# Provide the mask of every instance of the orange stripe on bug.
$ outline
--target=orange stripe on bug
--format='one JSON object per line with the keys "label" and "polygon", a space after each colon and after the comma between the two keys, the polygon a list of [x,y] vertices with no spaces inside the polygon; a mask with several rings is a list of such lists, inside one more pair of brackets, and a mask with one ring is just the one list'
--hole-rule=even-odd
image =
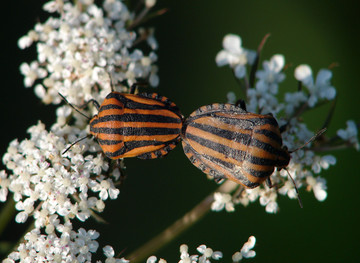
{"label": "orange stripe on bug", "polygon": [[[90,119],[90,134],[96,138],[105,155],[112,159],[117,159],[131,157],[136,157],[144,159],[150,159],[164,156],[172,150],[181,139],[180,135],[182,128],[183,120],[183,116],[175,104],[166,97],[160,96],[156,93],[148,94],[126,94],[113,91],[107,95],[102,104],[94,103],[98,108],[98,114],[90,118],[83,114],[85,116]],[[65,101],[72,107],[79,112],[77,108],[68,103],[64,97],[62,96]],[[75,141],[65,152],[75,143]]]}
{"label": "orange stripe on bug", "polygon": [[[240,103],[241,107],[231,104],[219,104],[214,104],[203,106],[195,111],[185,120],[181,135],[184,152],[191,162],[198,168],[218,181],[224,179],[229,179],[247,188],[253,188],[257,187],[265,181],[271,186],[270,176],[276,168],[280,170],[288,166],[290,159],[290,151],[283,145],[280,130],[277,122],[272,115],[263,115],[247,112],[244,103]],[[318,134],[309,140],[305,145],[324,132],[322,129]],[[293,179],[289,174],[297,192],[297,188]],[[300,197],[298,196],[300,206],[302,207]]]}

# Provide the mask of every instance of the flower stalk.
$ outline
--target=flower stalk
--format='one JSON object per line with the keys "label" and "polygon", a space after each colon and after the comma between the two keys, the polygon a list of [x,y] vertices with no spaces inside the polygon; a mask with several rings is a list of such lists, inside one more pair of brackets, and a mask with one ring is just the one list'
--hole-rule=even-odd
{"label": "flower stalk", "polygon": [[176,238],[182,233],[187,230],[208,213],[211,209],[212,204],[214,201],[214,194],[220,192],[220,193],[229,194],[233,192],[237,188],[237,184],[231,181],[226,181],[221,185],[212,193],[207,196],[198,204],[192,209],[159,234],[127,256],[128,259],[133,263],[143,262],[147,257],[156,253],[160,248],[169,243]]}

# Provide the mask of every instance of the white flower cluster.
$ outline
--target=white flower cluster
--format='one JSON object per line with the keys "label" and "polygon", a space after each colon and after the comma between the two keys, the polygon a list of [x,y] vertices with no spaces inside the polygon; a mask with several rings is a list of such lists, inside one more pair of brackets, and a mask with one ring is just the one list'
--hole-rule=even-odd
{"label": "white flower cluster", "polygon": [[359,152],[360,148],[358,138],[358,129],[355,122],[351,120],[346,121],[347,127],[346,129],[341,129],[337,131],[337,135],[343,140],[347,142],[351,145],[354,146]]}
{"label": "white flower cluster", "polygon": [[[40,122],[38,124],[29,128],[30,138],[19,142],[15,140],[11,142],[7,152],[3,157],[3,161],[7,168],[13,172],[8,176],[3,170],[1,174],[1,200],[6,201],[8,191],[12,191],[16,205],[18,212],[15,219],[18,223],[25,223],[29,217],[33,216],[35,229],[30,232],[25,236],[25,240],[9,258],[15,261],[24,260],[29,257],[36,261],[44,257],[54,256],[54,260],[59,257],[66,262],[71,262],[75,259],[83,263],[91,258],[90,254],[96,252],[98,246],[96,241],[88,244],[81,241],[90,233],[79,229],[79,233],[75,235],[72,230],[72,220],[76,218],[83,222],[95,212],[102,212],[105,207],[104,201],[108,199],[116,199],[119,194],[119,190],[115,188],[113,181],[106,173],[109,169],[108,164],[103,158],[101,154],[83,156],[83,147],[76,145],[62,156],[66,144],[64,137],[69,137],[71,129],[67,126],[61,128],[55,124],[49,132],[45,130],[45,125]],[[118,179],[120,174],[118,170],[111,175],[115,175],[114,180]],[[98,238],[93,236],[88,240]],[[49,250],[42,250],[44,246]],[[46,234],[41,234],[43,230]]]}
{"label": "white flower cluster", "polygon": [[16,261],[25,262],[74,262],[75,258],[79,262],[91,261],[91,253],[96,252],[99,246],[96,240],[100,234],[92,230],[87,231],[81,228],[77,232],[73,230],[67,225],[59,225],[57,226],[62,235],[59,237],[53,234],[44,235],[40,233],[39,229],[35,229],[27,233],[24,237],[25,241],[19,245],[18,251],[12,252],[4,262],[12,262]]}
{"label": "white flower cluster", "polygon": [[[60,262],[89,262],[99,246],[96,240],[99,235],[96,231],[80,229],[77,233],[72,227],[73,220],[86,221],[91,215],[100,220],[102,219],[95,213],[104,211],[106,199],[116,199],[120,192],[115,186],[115,182],[119,180],[121,173],[118,167],[109,167],[109,162],[103,155],[97,143],[91,140],[73,145],[70,150],[64,153],[70,143],[88,135],[88,120],[77,114],[67,105],[57,108],[57,121],[48,131],[41,122],[27,129],[31,137],[22,141],[15,140],[11,142],[2,160],[8,171],[0,171],[0,201],[5,202],[10,191],[13,195],[18,212],[15,219],[19,223],[25,223],[30,216],[34,221],[34,229],[26,235],[24,240],[4,262],[40,262],[44,260]],[[157,44],[151,30],[139,29],[139,34],[129,29],[134,21],[140,21],[120,0],[104,0],[102,8],[95,5],[93,0],[80,0],[73,4],[67,0],[54,0],[44,4],[44,9],[55,14],[43,24],[39,23],[25,36],[18,41],[20,48],[25,48],[36,42],[38,55],[37,61],[21,64],[20,70],[24,76],[24,83],[27,88],[35,85],[35,93],[46,103],[58,104],[61,100],[58,91],[76,106],[92,99],[102,101],[110,91],[110,79],[117,89],[127,89],[121,84],[131,85],[139,80],[148,81],[151,86],[157,86],[159,81],[156,73],[158,68],[153,64],[158,58],[152,50],[147,56],[139,49],[133,47],[143,40],[147,40],[151,50],[157,49]],[[116,259],[112,247],[106,245],[103,249],[107,262],[129,262],[124,259]],[[155,1],[147,0],[145,4],[145,10],[153,6]],[[71,126],[67,125],[72,116],[75,120]]]}
{"label": "white flower cluster", "polygon": [[[301,83],[302,89],[285,93],[283,102],[279,101],[277,97],[279,89],[279,85],[285,78],[283,71],[285,64],[285,57],[279,54],[275,55],[268,61],[263,61],[263,69],[255,70],[256,82],[251,85],[246,74],[246,67],[250,66],[254,70],[253,59],[233,59],[238,57],[248,58],[250,53],[255,55],[255,51],[251,51],[241,47],[241,37],[231,34],[225,36],[223,42],[224,49],[219,52],[216,57],[217,66],[229,65],[232,69],[241,68],[242,74],[237,74],[235,69],[234,76],[246,83],[247,111],[263,114],[271,113],[278,118],[279,126],[286,125],[286,130],[282,135],[284,145],[293,150],[306,143],[316,132],[310,131],[305,124],[297,117],[304,111],[314,108],[321,102],[333,100],[336,95],[336,90],[330,83],[332,72],[327,69],[321,69],[314,80],[311,68],[307,65],[301,65],[295,68],[294,78]],[[276,213],[279,208],[277,202],[277,194],[286,195],[290,198],[297,198],[294,185],[289,178],[288,171],[295,180],[298,188],[304,187],[309,191],[313,191],[317,200],[322,201],[327,198],[326,185],[326,180],[318,176],[322,169],[328,169],[330,165],[336,165],[336,158],[331,155],[320,156],[313,151],[310,143],[303,148],[292,153],[288,169],[274,172],[271,178],[274,184],[281,188],[277,189],[264,186],[253,189],[244,189],[232,197],[226,193],[215,193],[212,210],[219,211],[225,208],[227,212],[234,211],[234,205],[240,203],[246,205],[258,199],[261,205],[265,206],[268,213]],[[342,129],[338,130],[337,136],[341,143],[354,147],[359,150],[356,124],[352,121],[348,121],[346,130]],[[232,92],[227,95],[229,103],[235,103],[236,95]],[[323,147],[333,145],[324,145],[331,140],[325,140]]]}
{"label": "white flower cluster", "polygon": [[242,260],[242,258],[252,258],[256,256],[256,252],[253,250],[252,250],[254,247],[256,242],[256,238],[254,236],[250,236],[247,242],[246,241],[240,251],[235,253],[232,258],[233,262],[238,262]]}
{"label": "white flower cluster", "polygon": [[[73,231],[71,224],[65,224],[57,224],[56,229],[62,235],[58,236],[54,233],[50,234],[41,234],[40,230],[36,228],[26,234],[24,237],[25,242],[20,244],[17,251],[11,253],[8,258],[2,261],[3,263],[24,262],[64,262],[68,263],[77,262],[91,262],[92,254],[98,250],[99,245],[96,240],[99,236],[99,233],[94,230],[87,231],[81,227],[78,231]],[[129,261],[123,258],[114,260],[114,251],[111,246],[107,246],[103,249],[107,262],[128,263]]]}
{"label": "white flower cluster", "polygon": [[233,69],[234,73],[237,78],[241,78],[245,77],[246,73],[246,64],[253,64],[256,57],[256,52],[249,50],[245,49],[241,46],[242,42],[241,38],[236,35],[230,34],[224,37],[223,44],[224,49],[219,52],[216,57],[216,62],[218,66],[229,65]]}
{"label": "white flower cluster", "polygon": [[[197,249],[199,254],[189,255],[189,246],[183,243],[180,247],[180,259],[179,263],[211,263],[211,260],[215,260],[217,261],[223,258],[223,253],[220,251],[215,251],[209,247],[205,245],[200,245]],[[256,256],[255,251],[251,250],[255,247],[256,239],[254,236],[250,236],[247,242],[245,242],[240,251],[234,253],[232,257],[233,262],[240,262],[244,258],[252,258]],[[158,260],[156,256],[152,256],[148,258],[146,263],[166,263],[167,261],[162,258]]]}
{"label": "white flower cluster", "polygon": [[[92,214],[91,210],[102,211],[105,206],[104,201],[109,198],[116,199],[120,191],[114,187],[113,181],[109,178],[105,179],[105,175],[109,168],[107,163],[103,158],[101,154],[84,156],[82,147],[75,145],[72,150],[62,155],[66,145],[64,137],[69,136],[69,126],[61,127],[54,125],[49,133],[45,128],[45,125],[40,122],[38,124],[29,128],[30,138],[20,142],[16,140],[11,142],[7,152],[3,157],[3,162],[9,170],[14,172],[7,177],[7,189],[13,193],[16,204],[16,208],[19,212],[15,218],[18,223],[24,223],[30,215],[34,216],[36,228],[48,227],[52,220],[47,220],[54,215],[56,220],[58,215],[67,220],[77,217],[80,221],[84,221]],[[1,200],[7,199],[3,194]],[[98,193],[98,197],[90,193]],[[72,201],[76,196],[77,202]],[[120,176],[119,172],[113,174]]]}
{"label": "white flower cluster", "polygon": [[138,33],[126,29],[134,19],[134,14],[129,11],[125,4],[118,0],[104,0],[102,9],[95,5],[93,0],[79,1],[75,5],[66,0],[53,0],[44,5],[44,10],[60,14],[59,18],[51,17],[43,24],[39,23],[26,35],[19,40],[18,44],[21,49],[25,48],[36,42],[38,55],[38,60],[30,63],[23,63],[20,68],[21,72],[24,76],[25,87],[30,87],[36,84],[35,93],[45,104],[53,103],[57,104],[61,101],[58,92],[65,96],[72,104],[79,105],[91,99],[102,101],[110,91],[110,78],[113,85],[120,84],[126,82],[130,86],[138,80],[146,80],[152,86],[157,86],[159,82],[156,65],[157,55],[151,50],[147,56],[142,50],[133,47],[142,40],[148,40],[150,49],[157,49],[157,44],[151,30],[140,29]]}

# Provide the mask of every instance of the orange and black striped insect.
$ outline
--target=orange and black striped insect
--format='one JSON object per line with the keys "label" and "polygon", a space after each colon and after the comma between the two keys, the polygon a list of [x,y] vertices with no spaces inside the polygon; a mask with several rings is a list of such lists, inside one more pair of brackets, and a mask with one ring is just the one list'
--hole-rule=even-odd
{"label": "orange and black striped insect", "polygon": [[[180,135],[183,121],[183,117],[176,105],[167,98],[154,93],[148,94],[144,93],[135,95],[131,94],[121,93],[113,91],[106,97],[100,106],[96,101],[92,101],[98,110],[98,114],[94,116],[90,119],[90,134],[96,138],[106,156],[112,159],[117,159],[131,157],[137,157],[143,159],[151,159],[160,157],[169,153],[176,145],[180,140]],[[72,144],[65,152],[73,145],[82,139],[80,139]],[[70,104],[69,105],[79,112],[75,107]]]}
{"label": "orange and black striped insect", "polygon": [[240,107],[232,104],[214,104],[202,107],[191,114],[189,118],[185,120],[182,132],[183,148],[186,155],[193,164],[205,173],[211,176],[216,180],[229,179],[248,188],[256,188],[266,180],[270,187],[272,186],[270,177],[276,167],[279,170],[288,166],[290,159],[290,152],[282,143],[282,139],[278,123],[272,115],[263,115],[247,112],[245,107],[245,103],[242,100]]}

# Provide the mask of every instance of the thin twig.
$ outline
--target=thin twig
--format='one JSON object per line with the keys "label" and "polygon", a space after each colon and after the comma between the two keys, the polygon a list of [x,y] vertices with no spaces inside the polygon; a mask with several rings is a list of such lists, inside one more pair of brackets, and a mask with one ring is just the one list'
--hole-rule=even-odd
{"label": "thin twig", "polygon": [[214,200],[214,192],[230,193],[234,191],[238,185],[231,181],[228,180],[225,182],[212,193],[210,194],[202,201],[182,217],[176,221],[170,226],[158,235],[130,254],[126,258],[130,260],[132,263],[141,262],[149,256],[153,254],[163,246],[173,240],[183,232],[193,225],[200,219],[209,211],[210,211],[211,205]]}

